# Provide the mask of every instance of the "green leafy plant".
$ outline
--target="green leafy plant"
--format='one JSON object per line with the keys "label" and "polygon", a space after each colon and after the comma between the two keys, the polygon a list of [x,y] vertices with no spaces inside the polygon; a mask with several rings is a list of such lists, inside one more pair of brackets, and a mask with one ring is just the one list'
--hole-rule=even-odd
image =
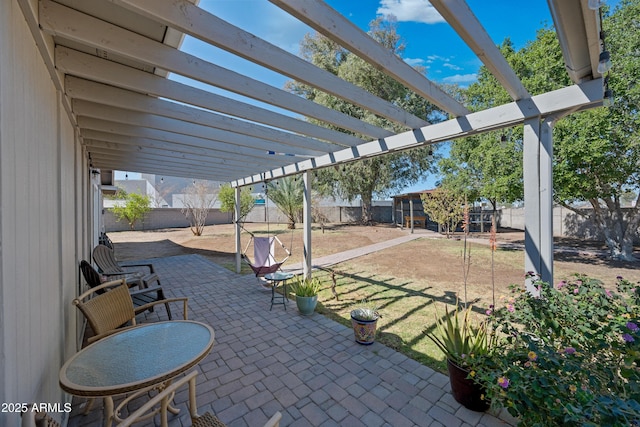
{"label": "green leafy plant", "polygon": [[352,318],[363,321],[368,321],[375,320],[382,317],[379,312],[379,307],[374,303],[370,301],[366,300],[362,300],[352,306],[350,314]]}
{"label": "green leafy plant", "polygon": [[592,426],[621,426],[638,425],[640,417],[640,371],[638,365],[640,358],[640,285],[635,285],[619,277],[616,291],[605,288],[600,281],[577,275],[573,280],[560,282],[555,286],[537,280],[533,282],[540,294],[538,298],[519,286],[512,286],[511,295],[500,308],[490,313],[489,319],[492,326],[501,336],[495,351],[477,360],[475,380],[485,388],[487,397],[495,407],[504,407],[525,426],[569,425]]}
{"label": "green leafy plant", "polygon": [[150,200],[149,196],[145,195],[144,196],[136,193],[125,193],[124,199],[124,204],[118,203],[111,210],[117,219],[117,221],[126,220],[129,225],[131,230],[134,230],[136,222],[144,217],[145,214],[151,210],[150,205]]}
{"label": "green leafy plant", "polygon": [[320,280],[316,277],[309,278],[305,278],[302,276],[296,276],[296,280],[294,284],[289,288],[294,295],[302,297],[310,297],[318,295],[322,287]]}
{"label": "green leafy plant", "polygon": [[[235,216],[235,189],[228,184],[224,184],[219,188],[218,199],[220,202],[220,212],[233,212]],[[240,191],[240,218],[237,220],[242,221],[246,217],[255,205],[256,200],[251,193],[252,189],[249,187],[242,187]]]}
{"label": "green leafy plant", "polygon": [[445,306],[445,315],[440,317],[437,308],[435,313],[436,321],[434,331],[425,331],[426,336],[444,353],[447,358],[460,367],[473,368],[474,361],[477,356],[489,354],[495,336],[489,332],[487,323],[474,320],[472,312],[473,306],[462,309],[457,303],[455,310],[450,312],[447,306]]}

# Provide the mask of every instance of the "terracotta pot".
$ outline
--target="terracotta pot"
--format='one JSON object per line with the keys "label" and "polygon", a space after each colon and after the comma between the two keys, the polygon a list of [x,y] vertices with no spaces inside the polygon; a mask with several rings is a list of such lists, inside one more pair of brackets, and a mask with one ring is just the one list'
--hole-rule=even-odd
{"label": "terracotta pot", "polygon": [[483,412],[489,409],[490,404],[487,400],[480,397],[484,394],[483,388],[471,380],[467,378],[470,371],[457,365],[448,358],[447,363],[451,388],[454,399],[468,409],[479,412]]}
{"label": "terracotta pot", "polygon": [[351,321],[354,332],[356,342],[363,345],[369,345],[373,343],[375,339],[376,330],[377,326],[377,319],[373,320],[360,320],[355,318],[351,315]]}

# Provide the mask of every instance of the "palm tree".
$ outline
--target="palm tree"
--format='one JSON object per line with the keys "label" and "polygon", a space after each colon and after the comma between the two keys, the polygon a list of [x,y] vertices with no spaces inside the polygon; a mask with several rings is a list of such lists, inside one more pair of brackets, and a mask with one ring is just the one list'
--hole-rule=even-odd
{"label": "palm tree", "polygon": [[279,209],[288,217],[288,229],[295,229],[296,221],[300,218],[303,207],[303,192],[304,188],[302,180],[297,177],[289,176],[267,183],[267,194],[269,199],[274,202]]}

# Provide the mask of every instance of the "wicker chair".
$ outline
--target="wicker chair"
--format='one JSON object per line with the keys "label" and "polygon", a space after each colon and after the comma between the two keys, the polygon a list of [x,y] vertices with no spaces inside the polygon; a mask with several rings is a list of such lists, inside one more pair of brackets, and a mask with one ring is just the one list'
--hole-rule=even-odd
{"label": "wicker chair", "polygon": [[[134,412],[129,415],[124,421],[117,425],[117,427],[127,427],[139,421],[141,417],[153,410],[159,404],[160,424],[163,427],[168,427],[167,411],[168,406],[176,390],[188,382],[189,396],[189,411],[192,423],[192,427],[227,427],[219,419],[212,414],[208,412],[201,416],[198,415],[196,401],[196,379],[198,372],[194,370],[167,387]],[[280,412],[276,412],[267,422],[263,427],[278,427],[282,416]]]}
{"label": "wicker chair", "polygon": [[[166,304],[170,302],[183,301],[184,320],[187,320],[188,304],[188,298],[172,298],[159,300],[134,308],[132,296],[124,278],[116,281],[105,282],[75,298],[72,302],[83,314],[86,318],[95,335],[89,338],[87,342],[91,343],[115,332],[130,322],[133,327],[136,323],[136,315],[158,304]],[[108,289],[108,292],[99,293]]]}
{"label": "wicker chair", "polygon": [[[49,416],[46,412],[34,411],[29,410],[21,414],[22,419],[21,423],[21,427],[60,427],[60,424],[55,420]],[[28,406],[31,407],[32,403]]]}
{"label": "wicker chair", "polygon": [[[139,290],[130,290],[131,295],[134,307],[139,307],[146,304],[165,299],[164,292],[161,286],[157,285],[149,286],[142,283],[134,276],[133,278],[127,275],[119,275],[111,280],[116,280],[125,279],[129,287],[138,286]],[[85,260],[81,260],[80,265],[80,269],[86,282],[92,288],[98,287],[102,282],[99,273]],[[172,320],[172,315],[169,303],[165,303],[166,308],[169,320]],[[99,290],[96,294],[102,294],[106,290]],[[153,306],[151,306],[150,311],[153,311]]]}

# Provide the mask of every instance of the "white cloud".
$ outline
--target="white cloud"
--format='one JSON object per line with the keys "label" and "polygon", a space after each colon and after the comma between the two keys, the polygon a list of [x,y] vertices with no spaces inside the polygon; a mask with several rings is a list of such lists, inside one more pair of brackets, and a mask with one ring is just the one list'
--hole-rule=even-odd
{"label": "white cloud", "polygon": [[470,74],[459,74],[443,78],[442,81],[445,83],[450,83],[467,84],[475,82],[477,79],[477,75],[476,73],[472,73]]}
{"label": "white cloud", "polygon": [[420,22],[430,24],[446,22],[433,6],[426,0],[380,0],[380,6],[377,10],[377,14],[385,16],[390,15],[395,16],[398,21]]}
{"label": "white cloud", "polygon": [[459,71],[462,70],[462,67],[460,67],[457,65],[447,62],[446,61],[443,65],[443,67],[445,67],[455,71]]}
{"label": "white cloud", "polygon": [[412,66],[423,65],[427,63],[428,62],[421,58],[404,58],[404,61],[408,64]]}

